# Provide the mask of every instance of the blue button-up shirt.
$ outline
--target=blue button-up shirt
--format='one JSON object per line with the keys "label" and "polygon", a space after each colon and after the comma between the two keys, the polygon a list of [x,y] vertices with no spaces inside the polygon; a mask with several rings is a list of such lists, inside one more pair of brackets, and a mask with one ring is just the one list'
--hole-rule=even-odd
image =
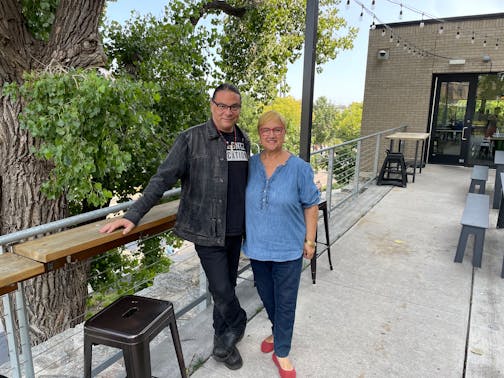
{"label": "blue button-up shirt", "polygon": [[246,193],[246,238],[242,249],[248,258],[264,261],[290,261],[300,258],[302,254],[306,229],[304,214],[304,209],[317,205],[321,196],[314,183],[312,170],[310,165],[298,157],[291,155],[285,164],[277,167],[272,176],[268,179],[259,154],[251,157],[249,163],[249,175]]}

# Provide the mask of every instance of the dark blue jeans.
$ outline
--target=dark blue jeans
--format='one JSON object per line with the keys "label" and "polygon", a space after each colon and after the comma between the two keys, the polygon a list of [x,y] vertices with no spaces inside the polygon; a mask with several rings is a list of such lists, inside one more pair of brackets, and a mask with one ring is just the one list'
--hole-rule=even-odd
{"label": "dark blue jeans", "polygon": [[206,275],[210,292],[214,301],[213,320],[213,325],[216,335],[220,336],[227,332],[239,335],[244,332],[247,320],[246,313],[241,307],[238,299],[235,293],[235,288],[237,280],[237,272],[240,254],[242,240],[241,236],[226,237],[225,247],[194,245]]}
{"label": "dark blue jeans", "polygon": [[279,357],[287,357],[290,351],[295,317],[296,304],[302,266],[302,257],[296,260],[283,262],[250,260],[258,293],[264,305],[272,325],[272,331],[274,339],[274,344],[275,354]]}

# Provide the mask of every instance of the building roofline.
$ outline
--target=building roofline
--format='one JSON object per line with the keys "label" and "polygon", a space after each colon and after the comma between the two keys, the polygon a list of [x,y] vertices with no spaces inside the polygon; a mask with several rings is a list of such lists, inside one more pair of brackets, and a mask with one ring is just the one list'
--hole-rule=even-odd
{"label": "building roofline", "polygon": [[[426,24],[434,24],[442,22],[458,22],[476,20],[483,20],[504,18],[504,13],[501,12],[499,13],[484,14],[478,15],[462,16],[445,18],[425,19],[422,21]],[[391,23],[387,23],[377,24],[377,27],[381,26],[386,25],[393,27],[407,26],[416,25],[423,20],[417,20],[415,21],[399,22]]]}

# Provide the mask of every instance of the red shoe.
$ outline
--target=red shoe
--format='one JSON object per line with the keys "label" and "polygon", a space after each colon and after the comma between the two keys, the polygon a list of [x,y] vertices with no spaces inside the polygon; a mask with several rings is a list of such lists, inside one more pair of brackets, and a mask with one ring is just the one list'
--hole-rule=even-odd
{"label": "red shoe", "polygon": [[261,351],[264,353],[269,353],[273,351],[274,349],[274,343],[272,342],[268,342],[266,339],[262,341],[261,346]]}
{"label": "red shoe", "polygon": [[286,370],[282,369],[278,360],[274,352],[272,355],[272,359],[279,371],[280,377],[283,378],[296,378],[296,373],[295,369],[290,370]]}

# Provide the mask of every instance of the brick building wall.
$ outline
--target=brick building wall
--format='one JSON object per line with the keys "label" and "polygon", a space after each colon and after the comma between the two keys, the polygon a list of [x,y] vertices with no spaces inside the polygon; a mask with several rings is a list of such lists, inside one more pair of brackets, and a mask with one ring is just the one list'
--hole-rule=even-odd
{"label": "brick building wall", "polygon": [[[477,73],[500,72],[504,71],[504,13],[444,19],[444,23],[427,19],[423,28],[419,26],[420,21],[414,22],[387,24],[388,29],[383,25],[378,25],[376,29],[369,32],[369,38],[361,136],[407,124],[409,132],[427,132],[429,128],[429,109],[434,75],[444,73]],[[464,59],[466,64],[449,64],[450,59]],[[379,59],[378,54],[381,49],[388,54],[388,59]],[[421,50],[431,53],[423,57],[418,54]],[[484,55],[489,55],[492,61],[484,62]],[[443,25],[443,34],[438,33],[440,25]],[[461,34],[460,40],[455,37],[458,30]],[[475,42],[471,43],[473,30],[475,34]],[[495,48],[500,34],[499,49]],[[486,35],[487,46],[482,46]],[[386,31],[382,36],[384,27]]]}

